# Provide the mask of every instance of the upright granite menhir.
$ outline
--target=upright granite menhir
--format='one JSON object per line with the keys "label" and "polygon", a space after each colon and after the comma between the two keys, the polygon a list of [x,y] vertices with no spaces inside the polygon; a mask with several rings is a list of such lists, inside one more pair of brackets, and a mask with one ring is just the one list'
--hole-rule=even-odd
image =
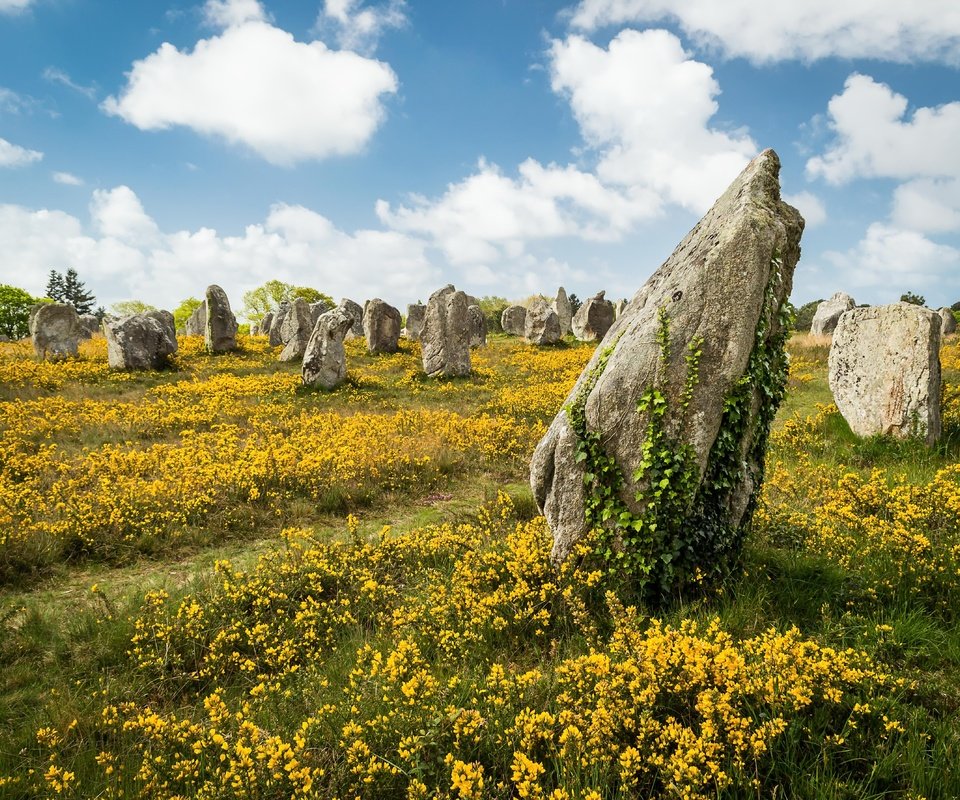
{"label": "upright granite menhir", "polygon": [[553,560],[562,562],[591,530],[598,536],[589,540],[595,555],[642,593],[662,598],[697,580],[722,577],[736,561],[760,486],[769,427],[787,382],[785,303],[790,293],[804,223],[798,211],[780,200],[779,158],[768,149],[753,160],[636,295],[606,335],[533,455],[530,478],[536,500],[547,519],[554,537]]}

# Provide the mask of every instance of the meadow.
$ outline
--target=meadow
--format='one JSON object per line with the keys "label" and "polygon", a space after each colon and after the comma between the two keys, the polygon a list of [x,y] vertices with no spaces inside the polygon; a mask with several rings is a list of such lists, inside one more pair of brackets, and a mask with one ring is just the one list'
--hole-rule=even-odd
{"label": "meadow", "polygon": [[183,337],[173,369],[154,374],[110,372],[102,339],[86,342],[77,360],[56,364],[33,361],[28,344],[0,344],[0,798],[528,798],[594,800],[618,798],[958,798],[960,782],[960,345],[943,347],[945,436],[939,446],[854,437],[832,404],[826,377],[827,342],[799,334],[792,339],[789,392],[775,423],[762,498],[737,579],[651,610],[604,589],[604,576],[585,557],[589,542],[558,571],[549,565],[550,536],[526,485],[530,454],[593,351],[573,342],[542,350],[497,335],[474,353],[474,376],[440,382],[422,377],[418,345],[405,342],[394,356],[368,356],[360,339],[348,343],[349,381],[333,393],[304,389],[296,365],[280,364],[264,338],[242,338],[239,353],[208,357],[199,338]]}

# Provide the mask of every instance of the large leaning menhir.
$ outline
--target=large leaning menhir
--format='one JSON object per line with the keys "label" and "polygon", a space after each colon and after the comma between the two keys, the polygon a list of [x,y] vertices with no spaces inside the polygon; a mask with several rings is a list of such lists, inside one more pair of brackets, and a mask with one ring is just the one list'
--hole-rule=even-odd
{"label": "large leaning menhir", "polygon": [[599,532],[591,542],[592,552],[646,595],[669,595],[691,582],[723,576],[738,556],[761,482],[769,427],[783,394],[788,369],[783,345],[789,330],[787,306],[804,223],[798,211],[780,200],[779,158],[768,149],[752,161],[635,296],[605,336],[533,455],[530,476],[535,498],[553,533],[553,559],[561,563],[590,531]]}

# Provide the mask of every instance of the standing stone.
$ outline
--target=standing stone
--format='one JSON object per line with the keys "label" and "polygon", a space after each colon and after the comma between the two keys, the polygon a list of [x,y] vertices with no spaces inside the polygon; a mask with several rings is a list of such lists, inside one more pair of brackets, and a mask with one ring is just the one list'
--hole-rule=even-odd
{"label": "standing stone", "polygon": [[557,314],[559,320],[562,336],[569,335],[572,331],[572,318],[573,316],[572,307],[564,287],[561,286],[553,303],[553,308]]}
{"label": "standing stone", "polygon": [[101,324],[97,317],[91,314],[82,314],[78,318],[82,333],[83,338],[90,338],[101,330]]}
{"label": "standing stone", "polygon": [[518,305],[506,307],[501,316],[501,326],[505,333],[516,336],[525,336],[525,330],[527,311],[525,307]]}
{"label": "standing stone", "polygon": [[938,312],[941,318],[941,335],[944,336],[955,333],[957,329],[957,323],[955,318],[951,309],[947,307],[942,307]]}
{"label": "standing stone", "polygon": [[290,305],[283,319],[280,332],[281,340],[285,346],[278,359],[283,362],[297,361],[303,357],[314,326],[311,306],[303,298],[296,298]]}
{"label": "standing stone", "polygon": [[582,305],[573,318],[572,325],[574,336],[581,341],[598,341],[602,339],[613,324],[615,319],[615,312],[613,304],[604,298],[605,291],[601,291]]}
{"label": "standing stone", "polygon": [[363,321],[363,307],[354,301],[348,298],[342,298],[339,307],[353,319],[353,323],[345,339],[349,339],[364,336]]}
{"label": "standing stone", "polygon": [[426,306],[420,303],[407,305],[406,335],[409,340],[414,341],[419,341],[421,337],[426,310]]}
{"label": "standing stone", "polygon": [[363,328],[367,343],[368,353],[390,353],[397,352],[401,325],[401,316],[399,310],[378,298],[366,302],[363,312]]}
{"label": "standing stone", "polygon": [[269,336],[274,317],[274,312],[267,312],[261,319],[257,329],[257,334],[262,336],[264,335]]}
{"label": "standing stone", "polygon": [[185,331],[186,335],[197,336],[201,336],[205,335],[206,323],[206,302],[204,301],[194,310],[188,319],[185,326]]}
{"label": "standing stone", "polygon": [[531,303],[525,314],[524,336],[529,343],[537,345],[549,345],[558,343],[562,337],[562,332],[558,315],[551,306],[542,298],[536,298]]}
{"label": "standing stone", "polygon": [[470,305],[467,310],[468,312],[470,336],[469,346],[472,348],[486,345],[487,328],[486,319],[479,305]]}
{"label": "standing stone", "polygon": [[888,435],[898,438],[920,437],[933,445],[941,435],[939,350],[941,317],[938,313],[917,305],[901,302],[888,305],[852,309],[842,315],[834,332],[829,357],[829,384],[838,408],[857,436]]}
{"label": "standing stone", "polygon": [[615,318],[619,318],[621,316],[629,302],[627,299],[621,299],[614,304],[614,308]]}
{"label": "standing stone", "polygon": [[77,312],[72,305],[57,303],[35,305],[29,320],[29,330],[32,337],[35,354],[42,359],[57,360],[77,355],[79,342],[83,335]]}
{"label": "standing stone", "polygon": [[334,307],[325,301],[321,300],[314,303],[309,304],[312,322],[311,329],[315,326],[317,321],[322,314],[332,309]]}
{"label": "standing stone", "polygon": [[158,370],[168,365],[170,356],[177,352],[178,346],[173,315],[168,311],[151,311],[129,316],[122,319],[105,322],[103,328],[107,344],[107,356],[109,366],[117,369]]}
{"label": "standing stone", "polygon": [[212,353],[227,352],[236,349],[237,320],[231,309],[228,297],[222,288],[216,285],[210,285],[206,291],[206,310],[205,341],[207,350]]}
{"label": "standing stone", "polygon": [[312,332],[303,355],[302,380],[305,385],[320,386],[329,390],[343,383],[347,374],[346,357],[343,341],[354,323],[354,317],[343,308],[339,307],[322,314]]}
{"label": "standing stone", "polygon": [[450,284],[430,295],[426,308],[421,338],[422,360],[425,373],[430,377],[445,376],[465,376],[471,372],[470,348],[471,328],[466,294]]}
{"label": "standing stone", "polygon": [[281,334],[284,320],[290,307],[290,301],[282,301],[274,313],[269,332],[269,342],[270,346],[280,346],[284,344]]}
{"label": "standing stone", "polygon": [[[700,573],[707,579],[719,577],[735,564],[761,483],[769,426],[785,390],[788,363],[784,347],[788,332],[780,323],[790,292],[804,223],[798,211],[780,200],[778,156],[768,149],[753,160],[639,291],[605,337],[532,456],[531,483],[536,501],[546,517],[554,537],[553,560],[562,561],[585,534],[596,527],[636,587],[647,592],[672,592]],[[656,495],[643,466],[645,454],[653,458]],[[638,519],[642,533],[623,527]]]}
{"label": "standing stone", "polygon": [[842,314],[856,307],[854,299],[849,295],[843,292],[837,292],[828,300],[821,302],[818,306],[813,318],[810,332],[814,335],[824,335],[833,333]]}

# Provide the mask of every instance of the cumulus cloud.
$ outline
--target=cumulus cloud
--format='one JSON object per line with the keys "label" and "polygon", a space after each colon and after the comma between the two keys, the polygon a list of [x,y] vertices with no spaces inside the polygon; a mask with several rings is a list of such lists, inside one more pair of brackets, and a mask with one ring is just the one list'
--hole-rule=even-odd
{"label": "cumulus cloud", "polygon": [[745,131],[725,131],[709,125],[717,111],[720,89],[709,66],[689,58],[676,36],[664,30],[623,30],[604,49],[577,35],[553,42],[550,48],[552,88],[568,99],[586,142],[600,153],[597,175],[609,184],[648,188],[667,200],[700,214],[706,210],[759,149]]}
{"label": "cumulus cloud", "polygon": [[317,19],[316,27],[319,32],[331,32],[341,48],[367,54],[374,52],[381,36],[389,29],[403,27],[407,22],[405,0],[390,0],[380,5],[364,6],[362,0],[326,0]]}
{"label": "cumulus cloud", "polygon": [[879,59],[898,62],[941,61],[952,64],[960,63],[960,6],[953,0],[924,0],[920,2],[877,2],[873,0],[802,0],[769,0],[760,7],[752,0],[582,0],[571,12],[571,26],[588,32],[604,26],[628,23],[649,24],[661,22],[674,22],[700,46],[718,50],[728,57],[744,57],[756,63],[767,63],[789,59],[813,60],[831,57]]}
{"label": "cumulus cloud", "polygon": [[51,175],[54,182],[64,185],[75,186],[80,186],[84,183],[82,179],[68,172],[55,172]]}
{"label": "cumulus cloud", "polygon": [[122,93],[107,98],[101,108],[144,130],[160,130],[179,125],[250,148],[271,163],[288,166],[300,161],[356,153],[364,147],[385,118],[384,96],[397,92],[397,77],[387,64],[347,51],[330,50],[323,42],[302,43],[255,15],[260,4],[231,0],[207,4],[208,18],[228,27],[220,35],[199,41],[192,51],[181,51],[167,42],[147,58],[134,63]]}
{"label": "cumulus cloud", "polygon": [[28,149],[12,143],[0,137],[0,168],[9,168],[22,167],[38,161],[43,158],[43,152]]}
{"label": "cumulus cloud", "polygon": [[435,200],[414,196],[409,204],[394,209],[385,200],[378,201],[377,212],[382,222],[393,229],[427,235],[454,264],[497,262],[504,258],[516,258],[523,254],[527,243],[539,239],[574,236],[596,241],[609,241],[629,230],[637,221],[657,215],[660,209],[660,199],[653,193],[642,189],[632,192],[608,188],[594,175],[572,167],[544,166],[531,158],[520,165],[516,179],[505,175],[497,166],[481,160],[474,174],[457,183],[449,185],[443,196]]}
{"label": "cumulus cloud", "polygon": [[895,224],[906,228],[930,233],[960,231],[960,179],[917,179],[903,184],[894,191],[894,203],[891,217]]}
{"label": "cumulus cloud", "polygon": [[13,14],[24,10],[30,6],[33,0],[0,0],[0,14],[6,13]]}
{"label": "cumulus cloud", "polygon": [[854,73],[846,80],[843,92],[830,99],[828,106],[828,123],[836,139],[824,154],[810,159],[805,167],[809,176],[823,178],[834,184],[842,184],[859,177],[883,177],[903,179],[917,177],[960,176],[960,102],[956,101],[939,106],[918,108],[907,118],[908,99],[869,76]]}
{"label": "cumulus cloud", "polygon": [[258,0],[207,0],[204,9],[204,17],[208,24],[214,27],[224,29],[251,21],[267,21],[266,13]]}

